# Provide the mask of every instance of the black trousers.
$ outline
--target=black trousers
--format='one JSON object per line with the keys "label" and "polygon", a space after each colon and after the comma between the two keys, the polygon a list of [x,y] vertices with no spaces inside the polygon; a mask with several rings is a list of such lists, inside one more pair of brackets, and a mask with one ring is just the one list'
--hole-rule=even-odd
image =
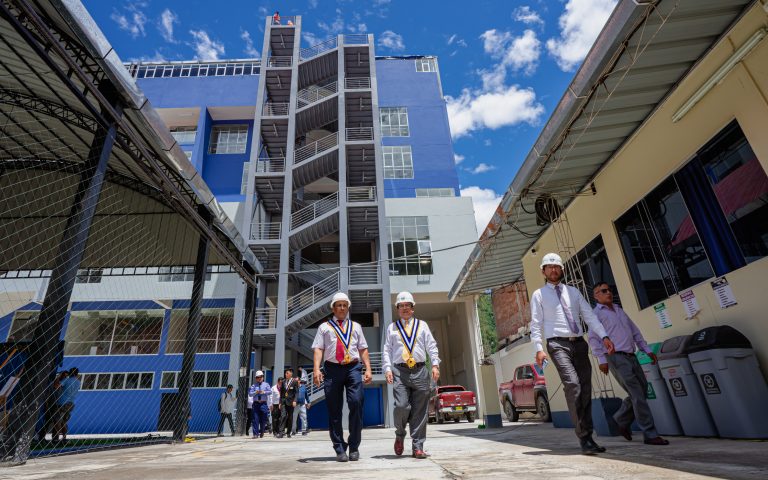
{"label": "black trousers", "polygon": [[291,435],[293,430],[292,425],[293,421],[294,407],[290,404],[283,406],[283,409],[281,413],[281,421],[279,429],[280,433],[286,433],[287,435]]}
{"label": "black trousers", "polygon": [[246,418],[246,424],[245,435],[248,435],[250,431],[252,423],[253,415],[253,411],[252,407],[247,409]]}
{"label": "black trousers", "polygon": [[281,410],[279,405],[272,404],[272,433],[276,435],[279,431],[281,420]]}
{"label": "black trousers", "polygon": [[591,375],[592,371],[588,353],[588,344],[582,337],[572,341],[566,339],[552,338],[547,340],[547,351],[555,366],[562,382],[565,396],[572,422],[575,426],[575,433],[580,439],[590,436],[593,431],[593,425],[591,407]]}
{"label": "black trousers", "polygon": [[235,432],[233,418],[231,413],[220,413],[220,419],[218,427],[217,434],[221,434],[223,430],[223,427],[225,419],[228,420],[229,425],[233,436]]}
{"label": "black trousers", "polygon": [[[362,365],[358,362],[351,365],[342,365],[329,362],[325,362],[325,372],[324,389],[329,417],[329,432],[336,454],[344,453],[348,448],[350,452],[357,452],[361,441],[361,437],[363,414],[363,394]],[[348,418],[349,432],[348,440],[344,442],[342,423],[343,397],[345,390],[349,414]]]}

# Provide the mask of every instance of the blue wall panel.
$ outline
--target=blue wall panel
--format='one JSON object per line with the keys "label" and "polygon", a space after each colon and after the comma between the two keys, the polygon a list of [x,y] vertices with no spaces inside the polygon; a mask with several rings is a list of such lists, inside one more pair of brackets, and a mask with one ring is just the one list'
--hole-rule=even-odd
{"label": "blue wall panel", "polygon": [[138,85],[155,108],[190,108],[200,106],[214,106],[218,107],[255,105],[259,79],[258,75],[248,76],[195,77],[179,78],[146,78],[137,80]]}

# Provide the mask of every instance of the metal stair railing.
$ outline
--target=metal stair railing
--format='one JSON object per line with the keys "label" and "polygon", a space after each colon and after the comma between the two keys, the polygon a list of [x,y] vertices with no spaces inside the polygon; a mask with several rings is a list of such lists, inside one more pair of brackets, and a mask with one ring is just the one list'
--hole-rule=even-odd
{"label": "metal stair railing", "polygon": [[380,266],[376,263],[364,264],[350,265],[349,270],[349,285],[358,285],[377,284],[381,282]]}
{"label": "metal stair railing", "polygon": [[312,157],[338,146],[338,132],[334,132],[316,141],[297,149],[294,153],[294,166]]}
{"label": "metal stair railing", "polygon": [[292,67],[292,56],[271,56],[267,58],[266,67]]}
{"label": "metal stair railing", "polygon": [[315,103],[336,93],[337,93],[337,82],[333,82],[326,85],[320,86],[314,85],[297,92],[297,110]]}
{"label": "metal stair railing", "polygon": [[292,269],[295,274],[308,281],[315,283],[319,282],[339,270],[334,268],[329,268],[325,266],[317,264],[305,259],[302,257],[298,259],[298,265],[296,265],[297,261],[295,256],[291,255],[289,262],[289,268]]}
{"label": "metal stair railing", "polygon": [[265,116],[287,116],[289,109],[289,103],[285,102],[268,102],[263,105],[263,109],[262,114]]}
{"label": "metal stair railing", "polygon": [[360,187],[347,187],[347,200],[349,203],[360,202],[374,202],[377,200],[376,195],[376,186],[362,186]]}
{"label": "metal stair railing", "polygon": [[337,192],[291,214],[291,231],[314,220],[320,216],[333,210],[338,207],[339,203],[338,192]]}
{"label": "metal stair railing", "polygon": [[362,89],[371,89],[371,81],[370,77],[349,77],[345,79],[345,88],[349,90]]}
{"label": "metal stair railing", "polygon": [[281,173],[285,171],[285,157],[276,157],[274,158],[258,158],[256,165],[256,173]]}
{"label": "metal stair railing", "polygon": [[368,34],[344,34],[343,37],[344,45],[367,45],[369,42],[368,38]]}
{"label": "metal stair railing", "polygon": [[330,295],[338,291],[340,287],[340,276],[338,271],[320,282],[310,287],[299,293],[288,298],[287,307],[287,314],[288,320],[299,313],[315,305]]}
{"label": "metal stair railing", "polygon": [[371,375],[383,374],[383,367],[382,352],[369,352],[369,356],[371,365]]}
{"label": "metal stair railing", "polygon": [[373,127],[354,127],[352,128],[346,128],[346,141],[358,141],[373,140]]}
{"label": "metal stair railing", "polygon": [[333,49],[337,47],[338,45],[337,37],[333,37],[333,38],[309,47],[302,48],[300,51],[300,60],[305,61],[316,57],[325,52]]}
{"label": "metal stair railing", "polygon": [[261,308],[256,308],[255,310],[254,329],[262,329],[275,328],[276,324],[276,317],[277,309],[272,307],[265,307]]}
{"label": "metal stair railing", "polygon": [[251,229],[250,240],[279,240],[281,237],[281,222],[259,222],[251,224]]}

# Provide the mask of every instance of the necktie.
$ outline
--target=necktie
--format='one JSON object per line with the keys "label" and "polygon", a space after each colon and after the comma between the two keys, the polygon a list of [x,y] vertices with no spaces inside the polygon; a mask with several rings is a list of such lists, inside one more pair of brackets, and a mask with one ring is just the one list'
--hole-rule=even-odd
{"label": "necktie", "polygon": [[[341,364],[344,359],[344,347],[339,337],[337,335],[335,358],[336,356],[337,363]],[[343,327],[343,320],[338,320],[338,324],[340,329],[344,328]]]}
{"label": "necktie", "polygon": [[562,301],[562,296],[561,287],[558,283],[555,287],[556,292],[566,318],[570,329],[573,333],[578,335],[580,332],[579,326],[577,324],[574,320],[571,312],[569,307]]}

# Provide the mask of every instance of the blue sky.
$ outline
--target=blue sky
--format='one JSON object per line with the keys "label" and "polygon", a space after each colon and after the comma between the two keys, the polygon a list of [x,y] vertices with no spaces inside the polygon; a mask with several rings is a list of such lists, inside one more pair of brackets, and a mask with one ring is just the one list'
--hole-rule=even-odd
{"label": "blue sky", "polygon": [[227,0],[148,0],[126,1],[82,0],[123,60],[208,60],[258,57],[263,39],[264,18],[278,9],[282,15],[302,15],[305,47],[340,33],[371,33],[375,35],[378,55],[428,54],[438,56],[442,84],[447,103],[462,194],[474,197],[480,232],[511,181],[615,5],[617,0],[476,0],[472,2],[420,0],[301,0],[286,2]]}

